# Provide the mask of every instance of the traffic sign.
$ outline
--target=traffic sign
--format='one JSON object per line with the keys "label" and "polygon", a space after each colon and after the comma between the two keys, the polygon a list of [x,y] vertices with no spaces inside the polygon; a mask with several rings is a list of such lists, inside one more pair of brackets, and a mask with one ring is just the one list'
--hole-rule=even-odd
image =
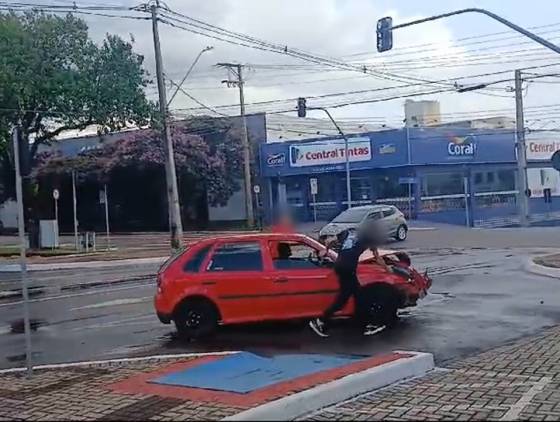
{"label": "traffic sign", "polygon": [[260,186],[258,185],[254,185],[253,188],[253,190],[255,194],[259,194],[260,192]]}
{"label": "traffic sign", "polygon": [[560,150],[558,150],[552,155],[551,159],[553,168],[559,171],[560,171]]}
{"label": "traffic sign", "polygon": [[55,200],[58,200],[60,196],[59,190],[57,189],[53,189],[52,195]]}
{"label": "traffic sign", "polygon": [[399,177],[398,181],[400,185],[401,184],[414,184],[418,183],[418,179],[415,177]]}
{"label": "traffic sign", "polygon": [[318,183],[317,178],[309,178],[310,186],[311,195],[317,195],[318,191]]}

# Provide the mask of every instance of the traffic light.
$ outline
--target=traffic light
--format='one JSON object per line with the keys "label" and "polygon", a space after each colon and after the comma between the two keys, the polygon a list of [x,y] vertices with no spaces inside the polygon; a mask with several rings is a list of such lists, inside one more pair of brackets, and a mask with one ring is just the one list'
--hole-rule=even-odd
{"label": "traffic light", "polygon": [[306,117],[306,99],[302,97],[299,97],[297,103],[298,118],[299,117]]}
{"label": "traffic light", "polygon": [[378,52],[382,52],[386,51],[391,50],[393,45],[392,26],[392,17],[385,17],[378,20],[377,25],[377,48]]}

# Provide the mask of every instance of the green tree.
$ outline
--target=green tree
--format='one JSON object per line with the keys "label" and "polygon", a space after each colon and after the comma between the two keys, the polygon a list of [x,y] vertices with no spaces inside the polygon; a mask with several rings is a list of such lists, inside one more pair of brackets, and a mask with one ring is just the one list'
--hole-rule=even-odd
{"label": "green tree", "polygon": [[36,11],[18,15],[12,12],[0,14],[0,152],[3,164],[10,161],[5,159],[10,139],[9,134],[14,125],[20,125],[28,162],[32,162],[41,144],[50,144],[61,132],[97,125],[99,132],[110,132],[132,126],[141,126],[149,123],[155,106],[146,99],[143,88],[150,82],[143,66],[143,57],[133,51],[132,44],[114,35],[109,35],[98,45],[90,39],[86,22],[72,15],[58,16]]}

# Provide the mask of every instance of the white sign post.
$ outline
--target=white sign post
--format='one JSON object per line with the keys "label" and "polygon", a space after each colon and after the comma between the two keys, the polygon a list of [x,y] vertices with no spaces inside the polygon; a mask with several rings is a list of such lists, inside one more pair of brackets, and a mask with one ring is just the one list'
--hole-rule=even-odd
{"label": "white sign post", "polygon": [[54,200],[54,208],[55,216],[56,226],[53,226],[53,244],[52,249],[54,249],[57,242],[55,239],[57,238],[57,234],[54,230],[58,231],[58,201],[60,194],[58,189],[53,189],[52,195]]}
{"label": "white sign post", "polygon": [[[255,202],[257,210],[260,210],[260,206],[259,197],[261,191],[260,189],[260,185],[256,184],[253,187],[253,191],[255,195]],[[261,223],[260,216],[260,211],[258,214],[258,221],[259,227]]]}
{"label": "white sign post", "polygon": [[311,178],[309,179],[310,187],[310,191],[312,196],[313,204],[313,212],[314,222],[318,221],[317,220],[316,205],[316,196],[318,192],[318,182],[317,178]]}
{"label": "white sign post", "polygon": [[23,302],[24,324],[25,349],[27,376],[31,377],[33,371],[32,360],[31,337],[31,333],[29,311],[29,301],[27,273],[26,250],[23,197],[22,184],[22,178],[20,169],[19,146],[19,128],[13,129],[13,142],[16,190],[17,210],[18,231],[20,247],[20,267]]}
{"label": "white sign post", "polygon": [[107,184],[104,185],[104,190],[100,191],[100,203],[105,205],[104,206],[105,210],[106,230],[106,243],[107,251],[111,250],[110,249],[110,235],[109,216],[108,201]]}

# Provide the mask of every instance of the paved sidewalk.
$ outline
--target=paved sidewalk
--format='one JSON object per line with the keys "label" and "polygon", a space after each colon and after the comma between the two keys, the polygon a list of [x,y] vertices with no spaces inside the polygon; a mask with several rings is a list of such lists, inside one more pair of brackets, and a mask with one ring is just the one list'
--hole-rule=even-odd
{"label": "paved sidewalk", "polygon": [[425,377],[364,395],[322,410],[302,418],[308,420],[528,420],[560,420],[560,325],[535,337],[527,338],[516,343],[495,349],[467,359],[449,364]]}
{"label": "paved sidewalk", "polygon": [[[560,420],[560,325],[538,335],[456,362],[448,364],[424,377],[365,394],[305,416],[301,420],[549,420]],[[154,359],[39,370],[30,381],[26,379],[24,373],[0,373],[0,420],[55,420],[62,419],[87,420],[215,420],[234,415],[256,405],[243,399],[236,404],[226,404],[217,400],[194,401],[172,394],[159,394],[153,390],[128,391],[132,380],[142,378],[150,372],[174,365],[189,365],[190,357],[175,359]],[[211,356],[202,359],[216,359]]]}
{"label": "paved sidewalk", "polygon": [[[116,360],[111,362],[96,362],[37,369],[31,379],[27,379],[23,371],[0,371],[0,420],[215,420],[234,415],[243,419],[250,416],[238,414],[248,411],[261,415],[285,415],[290,411],[294,417],[362,392],[425,373],[433,368],[432,355],[400,352],[370,357],[361,356],[339,357],[316,355],[284,355],[280,357],[268,358],[247,353],[236,352],[221,354],[201,354]],[[338,390],[340,381],[345,390]],[[306,395],[304,400],[298,393]]]}

